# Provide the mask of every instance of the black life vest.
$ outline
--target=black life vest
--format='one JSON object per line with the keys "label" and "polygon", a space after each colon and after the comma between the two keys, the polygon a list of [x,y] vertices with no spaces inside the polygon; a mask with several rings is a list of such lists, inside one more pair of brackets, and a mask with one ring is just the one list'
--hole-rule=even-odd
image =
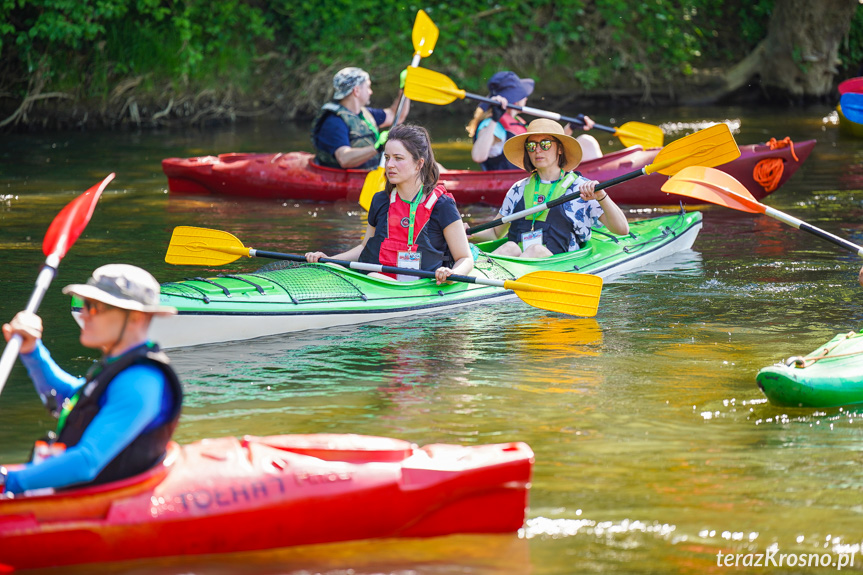
{"label": "black life vest", "polygon": [[141,434],[112,460],[89,485],[96,485],[130,477],[150,469],[164,457],[167,445],[171,438],[180,416],[183,393],[181,384],[166,355],[154,344],[136,346],[100,369],[91,370],[85,383],[71,400],[75,404],[67,414],[58,433],[57,441],[72,447],[79,442],[84,432],[101,409],[99,400],[114,378],[122,371],[133,365],[148,364],[159,368],[165,376],[167,386],[174,397],[173,408],[165,423],[150,431]]}

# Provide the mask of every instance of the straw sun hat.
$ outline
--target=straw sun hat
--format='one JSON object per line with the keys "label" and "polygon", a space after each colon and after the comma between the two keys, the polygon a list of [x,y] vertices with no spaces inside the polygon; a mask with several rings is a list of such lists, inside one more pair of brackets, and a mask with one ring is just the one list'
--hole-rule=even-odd
{"label": "straw sun hat", "polygon": [[534,120],[528,124],[526,133],[515,136],[506,141],[504,145],[504,154],[509,161],[524,170],[524,159],[525,151],[524,147],[528,137],[538,135],[546,135],[551,136],[559,142],[566,155],[566,163],[562,168],[566,171],[570,171],[579,165],[582,157],[582,148],[575,138],[565,135],[563,127],[557,122],[549,119],[540,118]]}

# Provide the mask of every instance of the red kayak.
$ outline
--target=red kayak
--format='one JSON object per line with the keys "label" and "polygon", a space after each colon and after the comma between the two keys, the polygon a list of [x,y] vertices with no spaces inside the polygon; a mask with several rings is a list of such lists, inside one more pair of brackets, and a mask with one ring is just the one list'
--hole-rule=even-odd
{"label": "red kayak", "polygon": [[513,533],[523,526],[533,459],[532,450],[524,443],[473,446],[431,445],[422,448],[405,441],[369,436],[322,434],[212,439],[183,446],[171,444],[166,461],[145,474],[108,485],[0,500],[0,571],[149,558],[228,553],[372,538],[426,537],[460,533]]}
{"label": "red kayak", "polygon": [[[363,170],[344,170],[322,167],[312,161],[313,155],[306,152],[293,152],[284,154],[235,153],[189,158],[169,158],[162,161],[163,170],[167,176],[170,192],[180,194],[212,194],[267,199],[357,202],[367,175]],[[759,201],[786,182],[808,157],[817,141],[811,140],[794,143],[787,139],[777,143],[740,146],[741,157],[717,168],[725,171],[741,182]],[[443,170],[441,179],[460,204],[482,203],[499,206],[506,192],[513,183],[524,177],[524,171]],[[632,146],[580,164],[578,170],[585,176],[602,182],[640,169],[654,160],[660,148],[645,149],[640,146]],[[608,190],[617,203],[635,205],[661,205],[678,204],[678,199],[662,192],[661,187],[668,177],[657,173],[620,183]]]}

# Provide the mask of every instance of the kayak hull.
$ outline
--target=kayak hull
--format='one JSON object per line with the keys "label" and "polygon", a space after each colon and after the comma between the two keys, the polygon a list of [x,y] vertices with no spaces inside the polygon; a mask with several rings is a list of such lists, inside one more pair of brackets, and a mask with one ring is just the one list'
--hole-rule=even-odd
{"label": "kayak hull", "polygon": [[[497,302],[518,297],[512,290],[472,283],[454,282],[438,286],[434,280],[425,279],[409,282],[373,278],[359,272],[330,264],[302,264],[279,262],[273,265],[282,269],[162,283],[161,303],[178,307],[178,315],[153,318],[150,336],[164,348],[170,348],[236,341],[306,330],[384,321],[416,315],[447,312],[471,305]],[[511,258],[482,254],[477,258],[473,275],[498,280],[509,280],[537,270],[574,271],[599,275],[606,279],[632,271],[692,246],[701,227],[701,214],[695,211],[631,223],[631,236],[614,237],[601,230],[595,231],[591,240],[583,250],[541,259]],[[80,310],[73,307],[73,313],[80,322]]]}
{"label": "kayak hull", "polygon": [[523,525],[533,459],[532,450],[524,443],[473,446],[431,445],[421,448],[408,442],[394,439],[353,435],[323,434],[210,439],[180,447],[172,443],[166,461],[147,473],[117,483],[47,495],[0,501],[0,565],[21,569],[163,557],[228,553],[362,539],[441,536],[456,533],[511,533]]}
{"label": "kayak hull", "polygon": [[837,106],[836,110],[838,114],[840,131],[846,134],[859,138],[863,138],[863,124],[859,124],[850,120],[842,113],[841,106]]}
{"label": "kayak hull", "polygon": [[[294,152],[283,154],[251,154],[235,153],[187,158],[169,158],[162,161],[163,170],[167,177],[170,192],[177,194],[208,194],[265,199],[357,202],[368,172],[361,170],[344,170],[322,167],[312,161],[313,155],[306,152]],[[808,157],[815,144],[815,139],[794,143],[793,155],[790,146],[773,150],[766,144],[740,146],[741,157],[718,168],[737,178],[759,201],[771,193],[754,178],[755,167],[762,161],[777,157],[782,161],[783,171],[776,188],[785,183]],[[459,203],[501,205],[506,192],[512,184],[525,176],[522,170],[495,171],[463,170],[443,170],[440,178]],[[644,149],[640,146],[632,146],[580,164],[578,170],[585,176],[602,182],[638,170],[651,163],[659,152],[659,148]],[[608,190],[617,203],[632,205],[677,205],[678,198],[662,192],[661,187],[668,177],[655,172],[617,185]],[[688,199],[687,203],[700,203]]]}
{"label": "kayak hull", "polygon": [[761,369],[756,378],[757,384],[772,403],[781,406],[792,407],[825,408],[845,406],[863,406],[863,333],[852,333],[840,334],[816,350],[802,358],[791,358],[786,362]]}

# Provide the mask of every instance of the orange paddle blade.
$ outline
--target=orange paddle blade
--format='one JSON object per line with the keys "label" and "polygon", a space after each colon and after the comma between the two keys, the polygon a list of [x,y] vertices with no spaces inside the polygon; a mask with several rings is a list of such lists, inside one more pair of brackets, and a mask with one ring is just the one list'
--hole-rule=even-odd
{"label": "orange paddle blade", "polygon": [[701,166],[692,166],[683,169],[664,184],[661,189],[665,192],[688,197],[750,213],[765,213],[766,207],[753,199],[748,190],[733,177],[719,170]]}

